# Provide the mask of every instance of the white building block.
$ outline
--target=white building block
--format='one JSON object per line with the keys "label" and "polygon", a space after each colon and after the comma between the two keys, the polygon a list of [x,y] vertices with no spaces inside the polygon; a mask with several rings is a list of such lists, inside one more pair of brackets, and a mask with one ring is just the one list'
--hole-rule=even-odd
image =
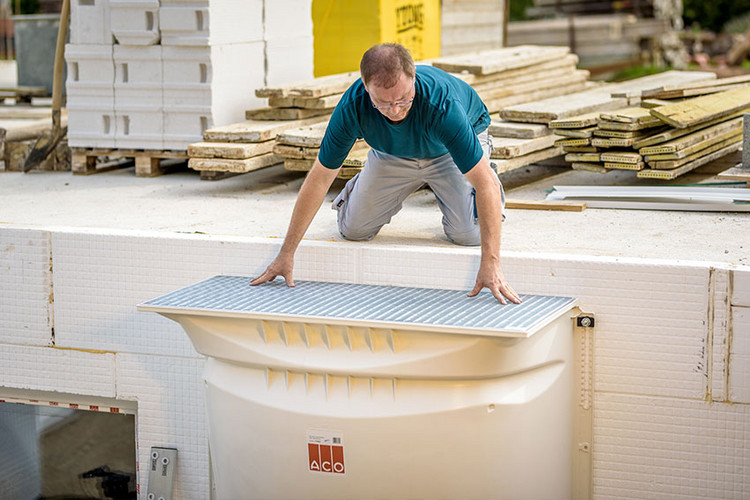
{"label": "white building block", "polygon": [[732,331],[729,372],[729,397],[730,401],[738,403],[750,403],[750,307],[735,307],[731,307],[732,323]]}
{"label": "white building block", "polygon": [[210,490],[207,429],[202,376],[204,360],[157,356],[126,354],[117,354],[117,399],[138,400],[136,427],[137,431],[139,471],[137,477],[142,499],[148,487],[150,452],[152,446],[176,448],[178,452],[177,467],[174,479],[174,499],[206,499],[211,497]]}
{"label": "white building block", "polygon": [[89,44],[93,44],[111,46],[114,42],[110,24],[110,13],[109,9],[110,3],[108,0],[71,0],[70,9],[70,41],[72,45]]}
{"label": "white building block", "polygon": [[113,35],[119,44],[130,45],[152,45],[158,43],[160,39],[159,22],[159,0],[110,0],[110,22]]}
{"label": "white building block", "polygon": [[313,79],[313,39],[311,35],[302,37],[291,37],[269,40],[266,43],[266,85],[276,85]]}
{"label": "white building block", "polygon": [[68,139],[70,147],[94,147],[111,148],[115,147],[115,134],[114,91],[115,69],[113,58],[113,45],[75,45],[67,44],[65,53],[67,64],[67,79],[66,84],[68,119]]}
{"label": "white building block", "polygon": [[704,500],[723,499],[742,499],[750,496],[750,476],[746,470],[750,455],[750,406],[617,394],[597,394],[594,406],[593,498],[633,500],[672,499]]}
{"label": "white building block", "polygon": [[733,288],[732,303],[733,305],[750,307],[750,269],[743,267],[743,269],[733,271]]}
{"label": "white building block", "polygon": [[47,346],[52,344],[52,277],[49,263],[51,256],[50,240],[51,236],[48,231],[25,229],[3,229],[0,233],[0,296],[0,343],[6,343]]}
{"label": "white building block", "polygon": [[265,27],[264,40],[280,40],[287,39],[291,37],[313,37],[312,0],[285,0],[283,1],[266,1],[264,13]]}
{"label": "white building block", "polygon": [[78,105],[69,101],[67,105],[68,119],[68,143],[70,147],[93,148],[91,147],[110,148],[115,148],[115,132],[116,126],[113,100],[111,106],[88,105],[84,104]]}
{"label": "white building block", "polygon": [[121,110],[132,107],[143,108],[150,108],[155,112],[160,111],[162,104],[162,47],[158,45],[143,47],[134,46],[114,45],[115,84],[114,82],[115,108],[119,114]]}
{"label": "white building block", "polygon": [[[54,232],[52,237],[55,301],[55,323],[56,345],[64,347],[187,357],[198,357],[189,340],[177,324],[157,315],[138,313],[135,306],[141,302],[221,272],[221,243],[205,236],[189,236],[106,234],[94,234],[87,232]],[[252,247],[246,251],[247,262],[254,263]]]}
{"label": "white building block", "polygon": [[108,108],[113,107],[115,71],[113,59],[113,47],[105,45],[75,45],[67,44],[65,48],[65,55],[67,66],[67,78],[66,82],[67,100],[74,105],[96,106]]}
{"label": "white building block", "polygon": [[263,42],[204,47],[163,47],[164,148],[169,149],[184,149],[190,144],[201,140],[203,132],[206,128],[244,121],[244,110],[262,105],[262,101],[254,96],[254,89],[264,86],[264,65]]}
{"label": "white building block", "polygon": [[118,106],[115,115],[116,124],[115,139],[115,147],[123,149],[152,149],[159,150],[163,149],[163,120],[161,108],[155,108],[151,106],[134,106]]}
{"label": "white building block", "polygon": [[202,46],[241,43],[260,41],[263,39],[263,14],[264,2],[260,0],[215,0],[183,1],[165,0],[161,2],[160,15],[161,45],[194,46]]}
{"label": "white building block", "polygon": [[3,387],[39,391],[49,391],[107,397],[115,397],[115,356],[111,353],[96,353],[47,347],[35,347],[0,344],[0,379]]}

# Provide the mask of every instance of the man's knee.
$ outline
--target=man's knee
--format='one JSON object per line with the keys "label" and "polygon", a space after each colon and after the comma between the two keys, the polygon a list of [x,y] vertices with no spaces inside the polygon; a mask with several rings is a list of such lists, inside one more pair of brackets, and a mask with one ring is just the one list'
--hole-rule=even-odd
{"label": "man's knee", "polygon": [[373,231],[373,230],[362,227],[353,227],[350,225],[339,221],[338,226],[339,231],[342,237],[351,241],[368,241],[373,239],[379,231],[379,228]]}
{"label": "man's knee", "polygon": [[463,246],[479,246],[481,243],[481,238],[478,224],[475,230],[460,232],[453,231],[446,229],[445,232],[446,236],[455,244]]}

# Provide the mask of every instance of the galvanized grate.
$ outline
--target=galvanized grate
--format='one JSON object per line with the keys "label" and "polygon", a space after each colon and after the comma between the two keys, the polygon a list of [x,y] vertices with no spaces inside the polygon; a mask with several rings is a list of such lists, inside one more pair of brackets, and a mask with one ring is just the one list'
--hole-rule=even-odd
{"label": "galvanized grate", "polygon": [[209,279],[172,292],[139,305],[141,310],[165,313],[192,313],[201,314],[264,317],[286,320],[331,320],[376,326],[385,324],[429,326],[441,330],[465,330],[493,332],[505,332],[529,335],[572,308],[576,302],[575,298],[529,295],[522,296],[522,304],[501,305],[487,290],[472,298],[467,297],[465,291],[339,283],[297,281],[295,288],[288,288],[282,280],[255,287],[249,287],[250,278],[237,276],[216,276]]}

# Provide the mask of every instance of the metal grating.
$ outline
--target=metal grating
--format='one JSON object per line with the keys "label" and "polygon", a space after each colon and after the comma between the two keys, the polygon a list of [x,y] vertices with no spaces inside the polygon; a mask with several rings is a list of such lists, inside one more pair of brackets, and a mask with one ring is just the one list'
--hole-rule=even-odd
{"label": "metal grating", "polygon": [[219,316],[249,317],[290,321],[328,322],[349,325],[399,327],[415,325],[435,331],[481,334],[508,333],[517,336],[528,336],[575,306],[576,299],[565,297],[524,295],[522,304],[501,305],[486,289],[474,298],[467,297],[465,291],[337,283],[297,281],[295,288],[290,288],[281,280],[255,287],[248,286],[250,278],[237,276],[217,276],[172,292],[139,305],[139,310],[171,314],[179,313]]}

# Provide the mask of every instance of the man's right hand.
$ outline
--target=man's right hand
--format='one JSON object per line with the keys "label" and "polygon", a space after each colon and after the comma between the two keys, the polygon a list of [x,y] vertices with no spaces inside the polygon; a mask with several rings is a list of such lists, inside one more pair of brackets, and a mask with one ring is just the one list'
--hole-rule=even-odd
{"label": "man's right hand", "polygon": [[274,280],[276,277],[281,276],[285,279],[287,286],[291,287],[295,286],[293,278],[293,256],[287,257],[279,254],[260,276],[256,277],[250,282],[250,286],[255,286]]}

